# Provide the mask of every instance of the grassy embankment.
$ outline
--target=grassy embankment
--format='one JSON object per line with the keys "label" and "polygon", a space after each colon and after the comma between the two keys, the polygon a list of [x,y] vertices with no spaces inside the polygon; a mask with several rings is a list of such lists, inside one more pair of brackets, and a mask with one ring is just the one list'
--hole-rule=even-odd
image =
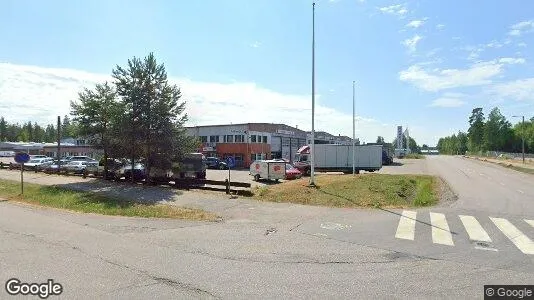
{"label": "grassy embankment", "polygon": [[430,206],[438,202],[438,190],[439,184],[437,178],[425,175],[399,175],[377,174],[362,174],[357,176],[349,175],[321,175],[316,177],[316,188],[308,187],[308,178],[301,179],[281,184],[258,188],[254,191],[256,199],[263,201],[282,202],[337,207],[381,207],[396,208]]}
{"label": "grassy embankment", "polygon": [[45,186],[28,183],[24,183],[24,195],[20,196],[20,183],[16,181],[4,180],[0,180],[0,197],[4,198],[10,201],[20,202],[86,213],[94,213],[106,215],[115,215],[137,217],[171,218],[193,220],[203,220],[212,221],[217,219],[216,215],[197,209],[184,208],[170,205],[154,204],[143,204],[122,199],[109,197],[92,192],[73,191],[54,186]]}

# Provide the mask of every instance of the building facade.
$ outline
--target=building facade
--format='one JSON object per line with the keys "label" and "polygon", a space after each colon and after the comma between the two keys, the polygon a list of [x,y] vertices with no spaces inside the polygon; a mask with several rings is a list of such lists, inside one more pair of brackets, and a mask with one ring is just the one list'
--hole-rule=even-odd
{"label": "building facade", "polygon": [[247,123],[245,124],[234,124],[203,126],[187,127],[188,134],[198,138],[202,145],[199,151],[203,153],[207,156],[212,156],[224,159],[230,156],[234,157],[237,167],[248,167],[254,160],[261,159],[283,158],[293,161],[298,149],[302,146],[306,144],[306,132],[290,126],[282,124],[256,123]]}

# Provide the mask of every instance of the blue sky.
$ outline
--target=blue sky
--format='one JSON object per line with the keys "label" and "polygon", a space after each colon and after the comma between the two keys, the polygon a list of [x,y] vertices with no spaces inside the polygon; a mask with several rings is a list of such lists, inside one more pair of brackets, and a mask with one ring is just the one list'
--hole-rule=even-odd
{"label": "blue sky", "polygon": [[[56,115],[68,111],[68,101],[75,99],[80,88],[105,79],[115,65],[124,65],[129,58],[154,52],[158,60],[165,63],[168,73],[182,88],[190,109],[191,124],[205,124],[260,121],[282,122],[309,130],[311,126],[311,0],[238,1],[27,1],[2,1],[0,12],[0,113],[13,121],[35,120],[46,123]],[[319,109],[316,129],[351,136],[352,80],[357,81],[358,136],[369,143],[381,134],[391,141],[396,133],[396,125],[409,126],[411,135],[420,143],[435,144],[440,136],[467,129],[467,119],[473,107],[484,107],[486,112],[497,105],[506,116],[517,114],[534,115],[534,67],[531,49],[534,45],[534,1],[424,1],[318,0],[316,6],[316,92]],[[24,101],[40,108],[20,114],[14,109]]]}

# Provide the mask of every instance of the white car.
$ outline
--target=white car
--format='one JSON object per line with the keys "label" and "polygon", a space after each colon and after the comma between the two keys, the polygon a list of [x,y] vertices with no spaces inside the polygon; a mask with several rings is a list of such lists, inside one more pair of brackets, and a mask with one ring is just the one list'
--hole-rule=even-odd
{"label": "white car", "polygon": [[37,169],[41,167],[43,165],[45,165],[54,160],[50,158],[31,158],[29,161],[24,164],[25,169]]}

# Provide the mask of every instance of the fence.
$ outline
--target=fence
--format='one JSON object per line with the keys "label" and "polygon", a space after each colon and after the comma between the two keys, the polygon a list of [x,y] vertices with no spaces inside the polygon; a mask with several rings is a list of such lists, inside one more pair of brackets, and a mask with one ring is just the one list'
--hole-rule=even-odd
{"label": "fence", "polygon": [[[170,185],[178,189],[183,189],[187,190],[194,189],[216,191],[223,191],[227,194],[238,194],[244,196],[251,196],[252,192],[250,191],[251,185],[250,183],[236,182],[232,182],[227,180],[221,181],[202,179],[181,179],[174,181],[174,184],[169,183],[172,181],[166,182],[157,182],[161,185]],[[35,172],[33,173],[43,172],[49,174],[55,174],[69,176],[80,176],[84,178],[88,177],[87,172],[81,173],[75,173],[65,170],[57,171],[48,171],[37,168],[25,168],[25,172]],[[6,169],[20,171],[20,165],[16,164],[7,164],[0,161],[0,169]],[[90,177],[98,178],[102,178],[104,176],[92,174]],[[247,188],[245,189],[235,189],[237,188]],[[130,181],[125,179],[121,181]]]}
{"label": "fence", "polygon": [[[480,151],[478,152],[468,152],[465,154],[469,155],[485,157],[491,158],[495,158],[502,157],[512,159],[522,159],[522,153],[514,153],[495,151]],[[532,159],[534,159],[534,154],[530,153],[525,153],[525,158]]]}

